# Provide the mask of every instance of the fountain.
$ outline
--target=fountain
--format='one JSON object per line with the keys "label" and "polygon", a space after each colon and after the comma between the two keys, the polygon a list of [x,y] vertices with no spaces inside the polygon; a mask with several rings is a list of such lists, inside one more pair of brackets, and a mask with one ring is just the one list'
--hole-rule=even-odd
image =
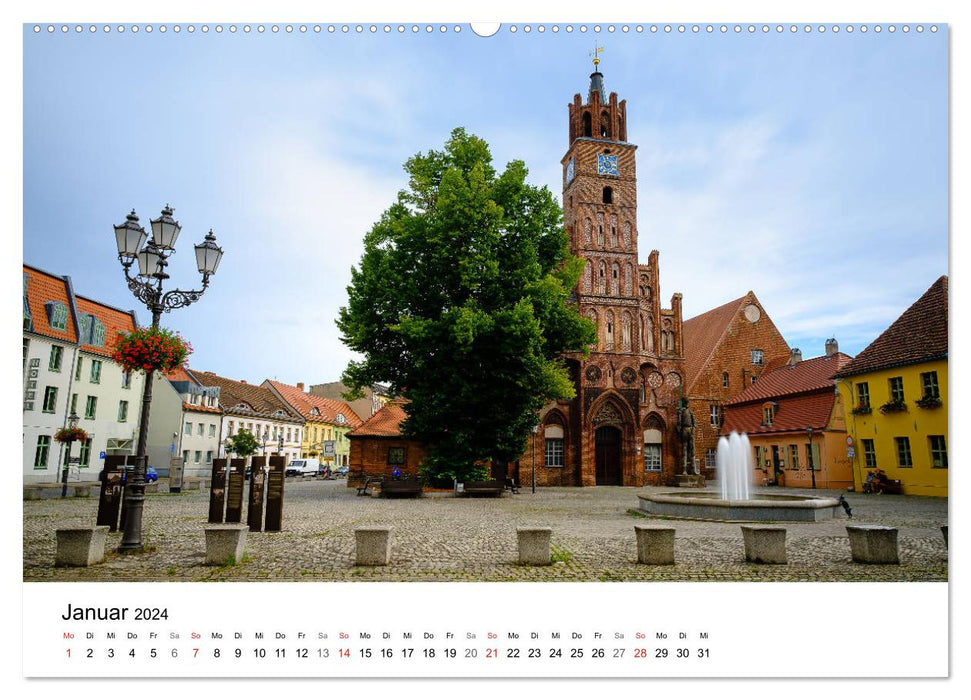
{"label": "fountain", "polygon": [[750,487],[754,471],[751,447],[747,436],[733,431],[727,438],[723,436],[719,440],[716,458],[716,464],[719,481],[719,490],[697,492],[687,495],[680,493],[646,494],[638,496],[640,503],[639,511],[649,515],[691,519],[737,521],[819,521],[835,517],[839,502],[834,498],[761,492],[753,495]]}

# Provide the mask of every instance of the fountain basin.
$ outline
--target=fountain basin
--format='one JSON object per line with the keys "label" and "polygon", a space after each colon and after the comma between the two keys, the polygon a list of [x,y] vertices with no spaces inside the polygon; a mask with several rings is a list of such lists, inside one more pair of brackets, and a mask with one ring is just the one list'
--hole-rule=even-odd
{"label": "fountain basin", "polygon": [[840,505],[836,499],[826,497],[772,494],[755,494],[748,500],[724,500],[719,492],[697,492],[689,495],[678,493],[646,494],[638,496],[640,503],[638,510],[648,515],[690,519],[748,522],[772,521],[815,522],[834,518]]}

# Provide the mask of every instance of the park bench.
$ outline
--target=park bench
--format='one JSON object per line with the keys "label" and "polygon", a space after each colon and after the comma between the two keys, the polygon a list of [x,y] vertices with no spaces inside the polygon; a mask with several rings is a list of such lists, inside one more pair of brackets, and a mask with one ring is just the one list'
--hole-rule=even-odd
{"label": "park bench", "polygon": [[368,489],[382,485],[383,480],[383,476],[373,476],[371,477],[367,477],[363,485],[357,486],[357,495],[360,496],[368,495]]}
{"label": "park bench", "polygon": [[504,482],[504,488],[514,494],[519,494],[519,487],[518,483],[515,478],[506,478]]}
{"label": "park bench", "polygon": [[503,481],[493,480],[495,481],[465,482],[463,489],[463,493],[468,496],[482,496],[501,497],[505,489],[505,485]]}
{"label": "park bench", "polygon": [[421,482],[417,479],[404,479],[396,480],[383,480],[381,486],[381,497],[388,497],[393,498],[398,497],[402,498],[417,497],[422,494],[422,487]]}

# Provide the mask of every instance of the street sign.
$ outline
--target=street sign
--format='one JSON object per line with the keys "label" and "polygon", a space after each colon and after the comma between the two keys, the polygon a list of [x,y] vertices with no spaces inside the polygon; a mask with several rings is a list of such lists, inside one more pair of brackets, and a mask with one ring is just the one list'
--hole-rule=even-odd
{"label": "street sign", "polygon": [[106,458],[106,453],[105,451],[101,451],[99,455],[99,458],[103,460]]}
{"label": "street sign", "polygon": [[335,456],[335,441],[325,441],[323,444],[323,454],[326,456]]}
{"label": "street sign", "polygon": [[852,447],[848,447],[847,450],[847,457],[851,459],[855,457],[855,451]]}
{"label": "street sign", "polygon": [[846,439],[846,443],[848,447],[852,447],[854,440],[853,442],[853,437],[849,435],[847,435]]}
{"label": "street sign", "polygon": [[174,455],[176,451],[176,447],[175,443],[170,443],[170,455]]}

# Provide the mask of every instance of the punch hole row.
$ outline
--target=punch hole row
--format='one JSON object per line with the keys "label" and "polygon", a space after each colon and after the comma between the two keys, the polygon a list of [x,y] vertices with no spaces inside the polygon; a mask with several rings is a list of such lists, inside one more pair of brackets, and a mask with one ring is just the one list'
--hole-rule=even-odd
{"label": "punch hole row", "polygon": [[[33,33],[63,34],[102,33],[176,33],[231,33],[256,34],[272,33],[385,34],[434,34],[461,33],[464,29],[459,25],[402,25],[375,24],[307,25],[248,25],[170,25],[56,25],[33,25]],[[861,33],[909,33],[938,32],[938,25],[908,25],[799,25],[795,24],[701,25],[585,25],[512,25],[505,28],[510,33],[575,33],[599,33],[702,34],[770,34],[853,33],[857,31]],[[492,29],[479,29],[473,25],[471,32],[480,36],[491,36],[499,31],[499,26]]]}

